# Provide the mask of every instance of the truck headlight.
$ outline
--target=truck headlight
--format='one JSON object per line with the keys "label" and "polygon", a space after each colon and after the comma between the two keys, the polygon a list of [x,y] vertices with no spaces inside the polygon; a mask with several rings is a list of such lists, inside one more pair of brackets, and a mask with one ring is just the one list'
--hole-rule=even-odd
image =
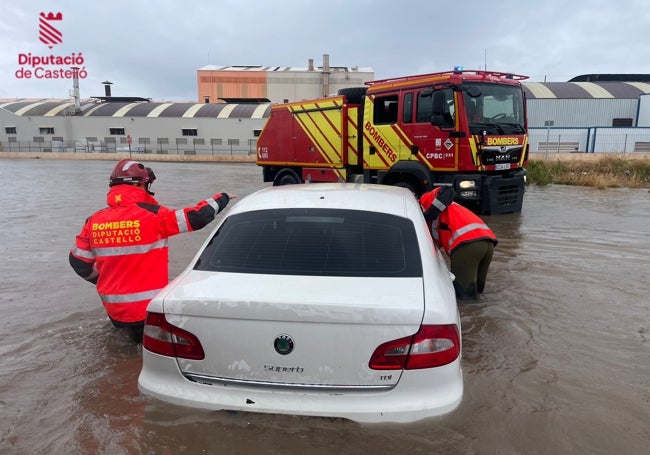
{"label": "truck headlight", "polygon": [[478,188],[475,180],[463,180],[459,182],[459,187],[462,189]]}

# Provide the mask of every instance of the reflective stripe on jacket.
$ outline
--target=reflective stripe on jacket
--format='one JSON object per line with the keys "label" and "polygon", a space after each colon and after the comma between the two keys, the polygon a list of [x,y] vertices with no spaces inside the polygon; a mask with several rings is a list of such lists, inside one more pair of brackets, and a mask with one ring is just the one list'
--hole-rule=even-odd
{"label": "reflective stripe on jacket", "polygon": [[454,202],[452,202],[440,215],[438,219],[437,229],[438,239],[439,243],[446,252],[450,256],[457,247],[465,243],[485,239],[492,240],[496,246],[498,242],[495,235],[487,225],[483,222],[481,218],[468,209]]}
{"label": "reflective stripe on jacket", "polygon": [[212,221],[217,213],[227,205],[229,199],[227,194],[218,194],[191,207],[176,210],[162,206],[142,188],[129,185],[119,185],[110,188],[107,197],[108,207],[93,214],[87,219],[70,252],[70,262],[76,273],[90,281],[96,279],[97,291],[110,318],[120,322],[139,322],[145,320],[147,303],[168,283],[168,237],[181,233],[200,229]]}

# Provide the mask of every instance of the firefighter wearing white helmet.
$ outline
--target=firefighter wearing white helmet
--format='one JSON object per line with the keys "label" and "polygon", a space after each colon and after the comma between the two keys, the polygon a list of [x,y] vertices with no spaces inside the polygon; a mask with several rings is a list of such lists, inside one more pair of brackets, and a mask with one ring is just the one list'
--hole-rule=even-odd
{"label": "firefighter wearing white helmet", "polygon": [[139,162],[129,159],[123,159],[117,163],[110,176],[106,207],[94,213],[86,220],[69,253],[69,261],[74,271],[84,279],[95,284],[102,303],[114,327],[126,329],[135,341],[141,341],[147,306],[151,298],[168,283],[168,238],[176,234],[198,230],[210,223],[235,195],[226,193],[218,193],[190,207],[174,209],[159,205],[150,189],[156,177],[152,169]]}

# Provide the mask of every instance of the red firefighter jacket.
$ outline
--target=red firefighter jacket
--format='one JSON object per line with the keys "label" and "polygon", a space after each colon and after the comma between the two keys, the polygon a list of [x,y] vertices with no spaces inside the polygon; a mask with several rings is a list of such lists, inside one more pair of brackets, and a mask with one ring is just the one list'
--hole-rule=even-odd
{"label": "red firefighter jacket", "polygon": [[70,263],[75,272],[87,280],[96,283],[97,291],[110,318],[116,322],[129,323],[145,321],[147,303],[168,283],[168,237],[181,233],[200,229],[212,221],[217,213],[227,205],[230,197],[226,194],[218,194],[191,207],[180,209],[173,209],[162,206],[142,188],[129,185],[119,185],[110,188],[107,197],[107,207],[88,217],[69,254]]}
{"label": "red firefighter jacket", "polygon": [[463,244],[483,239],[492,240],[496,246],[497,242],[496,236],[484,222],[481,218],[468,209],[452,201],[446,209],[442,211],[438,218],[437,229],[437,237],[434,230],[434,234],[439,244],[446,252],[450,256],[457,247]]}

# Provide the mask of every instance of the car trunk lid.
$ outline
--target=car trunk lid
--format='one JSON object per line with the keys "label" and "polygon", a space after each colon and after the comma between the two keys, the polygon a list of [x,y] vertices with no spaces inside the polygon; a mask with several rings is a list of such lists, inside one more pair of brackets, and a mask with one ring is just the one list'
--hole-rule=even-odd
{"label": "car trunk lid", "polygon": [[[201,341],[205,354],[204,360],[177,359],[180,369],[187,378],[203,383],[226,383],[283,387],[346,388],[378,388],[395,386],[402,371],[369,369],[368,363],[374,350],[382,343],[414,334],[418,331],[424,312],[423,282],[421,278],[323,277],[221,273],[192,270],[188,272],[163,296],[165,316],[168,322],[192,333]],[[260,299],[259,289],[269,289],[268,293]]]}

